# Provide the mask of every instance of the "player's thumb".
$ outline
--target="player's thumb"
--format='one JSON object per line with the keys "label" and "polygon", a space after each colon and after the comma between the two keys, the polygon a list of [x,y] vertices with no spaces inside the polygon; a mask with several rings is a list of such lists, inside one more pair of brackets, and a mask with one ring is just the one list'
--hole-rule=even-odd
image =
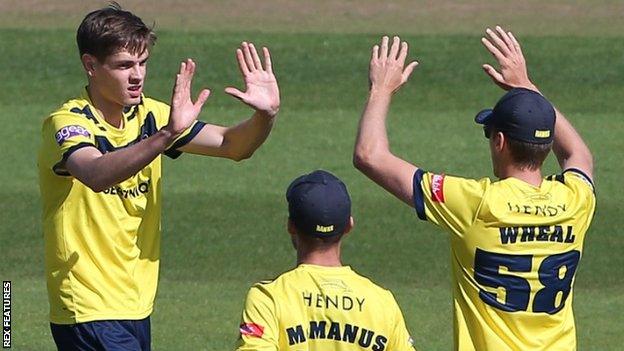
{"label": "player's thumb", "polygon": [[208,89],[203,89],[200,93],[194,105],[197,107],[201,108],[207,100],[211,93],[212,92]]}
{"label": "player's thumb", "polygon": [[404,83],[407,81],[414,70],[418,65],[419,63],[416,61],[414,61],[407,65],[402,74],[402,83]]}
{"label": "player's thumb", "polygon": [[233,87],[226,87],[225,90],[226,93],[240,100],[243,100],[244,93],[237,89]]}
{"label": "player's thumb", "polygon": [[498,72],[490,65],[488,64],[483,64],[482,67],[485,73],[495,80],[496,77]]}

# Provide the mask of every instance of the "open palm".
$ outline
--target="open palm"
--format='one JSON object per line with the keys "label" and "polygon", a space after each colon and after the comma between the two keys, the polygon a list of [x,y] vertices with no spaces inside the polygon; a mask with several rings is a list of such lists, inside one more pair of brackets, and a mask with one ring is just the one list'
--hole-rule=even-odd
{"label": "open palm", "polygon": [[252,43],[243,42],[236,52],[238,64],[245,81],[245,91],[243,92],[233,87],[226,88],[225,92],[239,99],[257,111],[272,117],[276,115],[279,109],[280,103],[279,89],[277,81],[272,70],[272,64],[269,50],[263,46],[263,52],[265,65],[263,66],[256,50]]}
{"label": "open palm", "polygon": [[181,63],[179,73],[177,74],[172,96],[170,116],[168,127],[174,135],[179,134],[183,132],[190,127],[197,118],[205,102],[210,95],[210,91],[206,89],[201,91],[195,103],[191,100],[191,90],[192,80],[196,66],[193,60],[189,59]]}

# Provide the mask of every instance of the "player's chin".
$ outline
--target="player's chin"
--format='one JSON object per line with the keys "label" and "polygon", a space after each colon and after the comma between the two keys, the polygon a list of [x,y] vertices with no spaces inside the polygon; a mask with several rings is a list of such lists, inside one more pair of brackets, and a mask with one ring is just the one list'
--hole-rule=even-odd
{"label": "player's chin", "polygon": [[141,96],[139,95],[129,95],[125,97],[124,98],[123,105],[125,106],[138,105],[141,101]]}

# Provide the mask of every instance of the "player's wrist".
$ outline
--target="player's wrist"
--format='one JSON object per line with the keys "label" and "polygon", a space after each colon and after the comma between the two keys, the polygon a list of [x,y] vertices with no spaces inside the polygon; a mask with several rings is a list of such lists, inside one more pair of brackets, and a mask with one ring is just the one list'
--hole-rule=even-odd
{"label": "player's wrist", "polygon": [[369,94],[369,99],[373,100],[374,99],[385,98],[389,98],[391,97],[393,92],[392,90],[385,87],[381,87],[373,85],[370,89]]}
{"label": "player's wrist", "polygon": [[173,129],[170,125],[166,125],[166,126],[160,129],[158,133],[163,137],[167,144],[168,145],[172,143],[182,132],[178,132]]}
{"label": "player's wrist", "polygon": [[270,109],[266,110],[256,110],[256,115],[262,118],[269,120],[273,120],[277,115],[279,111],[279,106],[275,106],[277,107],[271,107]]}

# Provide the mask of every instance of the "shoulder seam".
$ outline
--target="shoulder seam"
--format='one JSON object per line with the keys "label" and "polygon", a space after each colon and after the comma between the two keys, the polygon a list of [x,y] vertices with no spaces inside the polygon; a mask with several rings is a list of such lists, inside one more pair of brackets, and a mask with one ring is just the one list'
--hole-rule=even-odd
{"label": "shoulder seam", "polygon": [[[486,198],[486,194],[490,191],[491,181],[487,178],[483,178],[481,179],[486,179],[488,180],[488,184],[487,188],[485,188],[481,197],[481,199],[478,206],[477,207],[472,220],[471,227],[474,226],[474,225],[478,218]],[[480,179],[475,181],[480,182]]]}

